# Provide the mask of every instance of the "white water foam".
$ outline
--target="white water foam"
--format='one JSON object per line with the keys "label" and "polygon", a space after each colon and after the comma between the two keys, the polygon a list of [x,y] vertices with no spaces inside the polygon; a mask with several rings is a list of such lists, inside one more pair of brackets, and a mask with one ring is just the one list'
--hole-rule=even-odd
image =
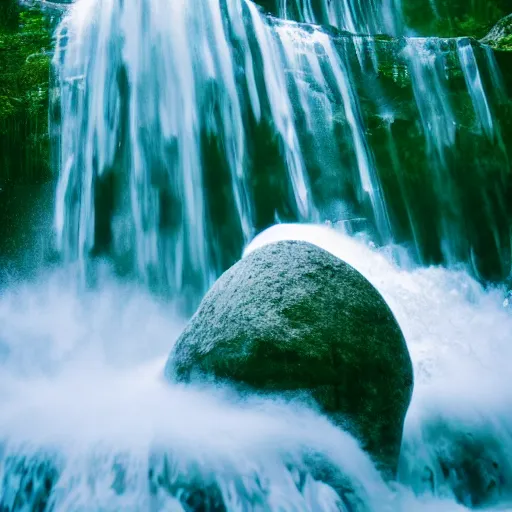
{"label": "white water foam", "polygon": [[[285,239],[305,240],[319,246],[346,261],[357,269],[381,292],[393,311],[404,333],[414,366],[415,388],[405,427],[401,477],[410,485],[423,490],[430,488],[443,495],[449,495],[455,486],[460,499],[469,502],[478,498],[468,496],[460,488],[469,475],[453,474],[452,464],[465,463],[466,453],[459,454],[460,444],[469,443],[476,452],[477,465],[492,465],[492,470],[486,467],[470,468],[467,473],[477,473],[491,495],[495,486],[497,495],[493,499],[509,500],[512,472],[507,455],[512,447],[512,390],[509,384],[509,362],[512,357],[512,316],[503,306],[504,290],[499,288],[486,290],[465,272],[434,268],[400,268],[392,262],[390,247],[379,252],[370,250],[367,245],[324,226],[302,225],[280,225],[271,228],[257,237],[246,250],[246,254],[265,244]],[[426,466],[429,470],[429,484],[420,481]]]}
{"label": "white water foam", "polygon": [[[227,389],[186,387],[165,383],[162,374],[164,362],[184,321],[175,314],[171,305],[156,301],[141,290],[110,280],[100,291],[78,292],[63,271],[33,282],[10,287],[0,298],[0,474],[2,506],[21,511],[20,502],[35,503],[35,491],[16,492],[28,474],[37,475],[37,461],[49,460],[57,472],[52,481],[51,502],[57,511],[193,510],[194,488],[214,488],[219,492],[228,510],[354,510],[348,491],[342,503],[333,490],[337,482],[320,476],[310,462],[313,453],[347,477],[342,486],[365,503],[364,511],[454,511],[467,509],[454,503],[454,482],[442,474],[440,442],[448,452],[459,431],[472,433],[474,440],[487,435],[506,454],[512,447],[510,437],[512,393],[507,385],[512,317],[503,307],[501,290],[484,290],[465,274],[436,268],[401,270],[384,254],[326,227],[285,225],[269,229],[250,245],[248,252],[261,244],[280,239],[306,239],[338,255],[356,267],[382,292],[400,322],[414,361],[416,380],[413,400],[407,419],[399,484],[386,485],[352,438],[332,426],[324,417],[296,403],[286,404],[263,397],[237,397]],[[497,507],[507,502],[506,481],[499,481]],[[432,472],[434,496],[423,475],[426,468]],[[23,470],[13,470],[13,464],[25,455]],[[508,478],[508,467],[500,466],[501,477]],[[440,437],[439,421],[443,422],[445,434]]]}

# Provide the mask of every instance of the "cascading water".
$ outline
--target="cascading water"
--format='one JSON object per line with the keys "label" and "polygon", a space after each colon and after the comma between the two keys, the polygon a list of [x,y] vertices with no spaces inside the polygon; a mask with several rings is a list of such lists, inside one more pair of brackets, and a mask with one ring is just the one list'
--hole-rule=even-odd
{"label": "cascading water", "polygon": [[342,0],[335,2],[328,0],[270,0],[261,2],[270,12],[274,12],[281,18],[294,20],[303,22],[330,25],[341,30],[350,32],[354,34],[384,34],[399,35],[403,30],[401,0]]}
{"label": "cascading water", "polygon": [[[59,248],[67,260],[79,260],[85,277],[91,267],[91,254],[109,253],[121,268],[166,293],[199,297],[218,273],[236,259],[246,241],[277,219],[292,221],[334,220],[353,230],[354,220],[363,218],[377,243],[397,242],[412,245],[420,261],[476,263],[476,270],[491,275],[505,271],[509,252],[509,228],[504,219],[505,202],[500,185],[508,157],[492,112],[503,91],[488,52],[475,51],[468,40],[439,40],[375,41],[367,37],[333,36],[319,29],[264,17],[253,3],[234,0],[228,2],[172,3],[163,0],[144,10],[145,2],[103,2],[100,10],[94,2],[79,3],[59,29],[56,58],[61,104],[60,175],[57,196],[56,228]],[[400,160],[393,131],[403,117],[401,100],[385,91],[381,76],[391,55],[399,69],[392,71],[395,89],[405,91],[400,81],[407,79],[417,111],[411,121],[420,122],[422,143],[432,171],[419,186],[437,206],[427,235],[421,232],[426,214],[402,181],[419,172]],[[459,196],[460,131],[470,121],[479,144],[492,147],[502,171],[469,171],[474,181],[467,193],[476,196],[471,207]],[[458,73],[464,75],[465,91],[454,99],[447,82]],[[378,159],[395,153],[392,170]],[[401,198],[390,200],[396,181],[400,182]],[[484,224],[467,209],[482,208]],[[406,200],[407,217],[402,216],[399,201]],[[466,120],[468,107],[474,112],[473,119]],[[382,126],[385,140],[381,155],[380,151]],[[415,123],[409,132],[419,131]]]}
{"label": "cascading water", "polygon": [[[253,234],[252,200],[249,187],[247,143],[244,127],[249,102],[256,121],[262,115],[246,28],[242,21],[242,4],[232,3],[224,14],[218,2],[152,2],[113,2],[82,3],[61,27],[56,55],[62,97],[61,174],[57,196],[56,226],[59,246],[66,256],[77,257],[84,267],[89,254],[100,244],[98,223],[106,216],[110,250],[121,257],[128,254],[142,279],[164,284],[179,293],[191,282],[197,281],[200,292],[212,281],[212,270],[208,242],[210,238],[204,174],[208,165],[204,137],[218,142],[221,161],[216,164],[229,168],[232,209],[231,216],[245,241]],[[256,13],[254,26],[262,46],[267,45],[269,105],[286,160],[296,208],[301,218],[307,219],[311,211],[301,155],[294,129],[291,109],[275,92],[280,85],[275,70],[273,43],[266,37]],[[96,198],[101,187],[107,190],[110,210],[98,212]]]}
{"label": "cascading water", "polygon": [[[512,318],[504,305],[504,288],[484,288],[468,272],[493,274],[508,268],[509,235],[503,183],[508,156],[497,111],[506,96],[491,52],[469,40],[374,38],[360,33],[403,33],[398,2],[282,1],[271,8],[282,17],[331,25],[359,36],[267,16],[250,0],[79,0],[57,30],[53,116],[59,175],[54,229],[65,266],[29,283],[11,285],[0,297],[0,510],[115,511],[121,510],[232,511],[238,510],[437,511],[455,512],[482,506],[501,511],[512,504],[512,424],[507,362]],[[193,306],[223,269],[259,244],[286,238],[310,240],[344,259],[364,274],[385,297],[402,327],[414,363],[416,387],[406,422],[398,482],[386,483],[353,439],[297,400],[291,403],[260,396],[240,397],[228,388],[180,386],[163,381],[164,360],[185,322],[183,302]],[[491,152],[497,166],[474,173],[459,164],[461,151]],[[253,237],[274,222],[331,222],[339,229],[286,223]],[[97,287],[76,286],[72,277],[77,266],[82,281],[95,280]],[[448,268],[420,266],[431,262],[448,264]]]}
{"label": "cascading water", "polygon": [[[65,270],[5,292],[0,300],[0,395],[2,402],[0,429],[0,505],[3,510],[180,510],[224,510],[427,511],[458,512],[477,504],[496,505],[487,510],[505,510],[510,499],[512,474],[508,453],[512,449],[509,375],[511,315],[502,306],[502,290],[486,290],[464,273],[437,268],[409,270],[395,266],[387,253],[369,249],[367,245],[325,227],[285,224],[263,234],[247,250],[279,238],[304,239],[320,245],[355,266],[383,293],[404,331],[415,367],[415,391],[406,422],[399,481],[388,488],[356,443],[324,418],[298,404],[286,404],[255,397],[238,398],[226,389],[171,386],[163,380],[162,371],[169,347],[184,321],[168,305],[157,301],[139,288],[117,282],[105,272],[101,291],[78,291]],[[322,463],[331,469],[326,473],[321,468]]]}
{"label": "cascading water", "polygon": [[[453,149],[456,145],[457,133],[457,120],[449,96],[448,79],[443,71],[446,67],[446,51],[442,47],[446,45],[446,41],[438,40],[411,39],[408,44],[406,51],[410,71],[413,77],[415,99],[418,106],[421,122],[426,139],[427,153],[432,160],[432,178],[436,183],[437,198],[442,208],[463,211],[462,206],[454,205],[458,200],[457,186],[450,171],[449,159],[453,157]],[[501,142],[499,130],[494,126],[493,118],[472,45],[469,39],[459,39],[456,43],[456,50],[460,65],[461,71],[464,76],[474,113],[474,129],[499,147]],[[463,259],[466,248],[460,246],[468,242],[459,236],[465,221],[461,216],[445,215],[440,220],[439,230],[442,241],[441,249],[446,262],[454,264]],[[502,252],[502,242],[496,232],[495,241],[497,251]],[[502,87],[498,81],[495,90],[499,96]],[[491,223],[494,227],[498,219],[492,219]],[[492,60],[487,64],[492,70]]]}

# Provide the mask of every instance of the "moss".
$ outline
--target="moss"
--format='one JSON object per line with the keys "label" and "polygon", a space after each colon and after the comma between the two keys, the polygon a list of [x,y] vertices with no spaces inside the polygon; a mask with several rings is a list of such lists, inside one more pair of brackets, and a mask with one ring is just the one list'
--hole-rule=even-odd
{"label": "moss", "polygon": [[0,183],[7,181],[24,181],[27,177],[44,180],[48,175],[49,169],[48,113],[48,96],[51,53],[53,41],[49,21],[39,9],[17,10],[15,24],[11,20],[8,25],[0,24],[0,173]]}
{"label": "moss", "polygon": [[466,16],[461,20],[456,20],[455,28],[456,36],[472,37],[476,39],[483,37],[488,31],[492,26],[492,22],[487,20],[483,22],[471,16]]}
{"label": "moss", "polygon": [[393,36],[385,34],[378,34],[374,36],[374,39],[378,41],[390,42],[394,41],[395,38]]}
{"label": "moss", "polygon": [[444,37],[469,37],[479,39],[485,35],[493,25],[493,21],[486,20],[482,20],[470,15],[466,15],[460,18],[456,17],[452,19],[446,18],[437,19],[432,26],[432,30],[437,36]]}
{"label": "moss", "polygon": [[490,46],[491,46],[495,49],[501,51],[512,51],[512,34],[508,34],[510,35],[505,36],[497,41],[490,42]]}
{"label": "moss", "polygon": [[390,80],[396,85],[400,87],[405,87],[409,86],[411,81],[409,71],[406,65],[400,64],[396,64],[384,63],[379,65],[378,71],[378,75],[379,79]]}

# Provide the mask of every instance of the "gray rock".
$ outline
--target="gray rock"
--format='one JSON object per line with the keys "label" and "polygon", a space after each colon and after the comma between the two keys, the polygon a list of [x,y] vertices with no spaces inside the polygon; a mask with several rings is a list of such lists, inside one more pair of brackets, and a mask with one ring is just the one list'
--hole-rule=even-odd
{"label": "gray rock", "polygon": [[409,404],[413,386],[412,365],[402,333],[391,311],[382,297],[368,281],[351,266],[327,252],[306,242],[282,241],[256,250],[224,273],[207,294],[177,343],[167,363],[166,374],[171,380],[184,381],[213,377],[244,384],[260,390],[284,392],[307,391],[338,425],[348,430],[361,440],[363,446],[385,470],[395,473],[399,454],[404,418]]}
{"label": "gray rock", "polygon": [[500,20],[481,41],[483,43],[488,44],[498,50],[512,50],[512,14],[510,14]]}

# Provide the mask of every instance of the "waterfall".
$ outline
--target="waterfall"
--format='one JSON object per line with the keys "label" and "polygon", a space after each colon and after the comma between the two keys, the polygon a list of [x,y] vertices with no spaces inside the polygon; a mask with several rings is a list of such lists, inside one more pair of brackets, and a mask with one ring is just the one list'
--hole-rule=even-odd
{"label": "waterfall", "polygon": [[[102,2],[81,2],[60,28],[55,60],[60,83],[62,118],[60,149],[61,155],[56,221],[59,248],[67,258],[76,258],[84,268],[90,253],[101,246],[97,217],[107,218],[107,241],[113,254],[133,260],[133,266],[144,281],[158,283],[179,293],[195,282],[200,293],[204,291],[215,275],[209,242],[212,237],[205,173],[214,173],[213,185],[224,179],[222,167],[229,173],[227,220],[246,242],[254,233],[254,209],[250,186],[251,155],[248,150],[246,126],[250,117],[259,123],[261,116],[271,117],[273,134],[285,160],[291,196],[290,203],[300,220],[314,219],[314,205],[310,195],[290,102],[287,96],[283,66],[274,33],[253,5],[232,1],[222,9],[219,1],[173,2],[163,0],[149,4],[143,1],[127,3],[114,0]],[[262,77],[255,76],[253,54],[259,52],[265,70]],[[98,197],[106,193],[109,210],[98,213]],[[243,9],[249,12],[252,23],[243,20]],[[251,48],[249,35],[256,39],[257,49]]]}
{"label": "waterfall", "polygon": [[[509,293],[501,283],[510,270],[510,229],[507,184],[511,151],[504,134],[507,96],[492,50],[473,40],[407,37],[400,0],[76,0],[57,29],[52,74],[50,119],[57,179],[53,228],[61,260],[35,278],[10,283],[0,290],[0,512],[199,511],[467,512],[479,508],[495,512],[512,504],[512,397],[509,384],[512,321]],[[406,420],[397,481],[387,482],[355,439],[301,401],[239,392],[221,384],[182,385],[164,380],[163,369],[170,350],[206,290],[227,267],[262,244],[286,239],[310,241],[348,262],[379,290],[399,322],[414,364],[415,390]]]}
{"label": "waterfall", "polygon": [[277,4],[271,11],[275,11],[279,17],[303,22],[330,25],[341,30],[357,34],[382,34],[397,35],[403,32],[403,27],[401,0],[340,0],[336,2],[328,0],[275,0]]}
{"label": "waterfall", "polygon": [[[79,2],[59,27],[55,62],[60,102],[60,174],[57,192],[56,227],[58,246],[65,259],[78,261],[83,278],[90,278],[92,256],[111,256],[122,273],[131,273],[157,291],[173,296],[200,297],[219,273],[237,259],[244,245],[259,231],[275,221],[328,221],[342,223],[349,232],[363,228],[378,243],[407,244],[420,262],[466,263],[487,276],[506,271],[508,259],[508,227],[503,224],[505,203],[493,183],[500,180],[500,171],[486,177],[489,185],[482,188],[477,175],[470,191],[481,206],[487,227],[472,215],[459,195],[460,132],[470,122],[479,144],[495,147],[505,169],[508,158],[493,111],[504,93],[491,54],[467,40],[417,39],[386,39],[330,33],[319,27],[268,17],[251,1],[233,0],[185,1],[132,2],[88,0]],[[410,137],[417,132],[432,173],[421,186],[431,197],[431,206],[414,201],[410,175],[417,173],[396,146],[394,131],[404,116],[399,94],[410,89],[415,113],[407,113]],[[454,97],[449,85],[457,74],[465,77],[460,97]],[[424,232],[425,216],[431,216],[428,236]],[[393,200],[394,188],[401,190],[401,198]],[[474,117],[468,121],[468,101]],[[474,223],[484,234],[475,235]],[[393,163],[381,161],[393,154]]]}

